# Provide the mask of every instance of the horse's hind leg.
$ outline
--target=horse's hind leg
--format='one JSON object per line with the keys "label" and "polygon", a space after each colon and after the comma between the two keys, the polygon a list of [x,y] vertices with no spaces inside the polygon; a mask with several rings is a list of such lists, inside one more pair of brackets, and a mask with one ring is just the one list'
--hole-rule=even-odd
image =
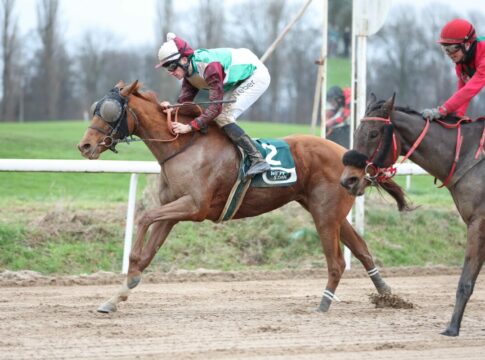
{"label": "horse's hind leg", "polygon": [[451,321],[447,329],[440,334],[450,336],[458,336],[463,316],[467,303],[473,292],[476,280],[483,264],[485,259],[485,218],[480,218],[468,224],[467,245],[464,264],[456,293],[456,300]]}
{"label": "horse's hind leg", "polygon": [[[144,245],[144,237],[146,230],[142,229],[139,229],[136,243],[134,245],[130,254],[130,262],[127,277],[115,296],[114,296],[100,306],[97,311],[104,313],[109,313],[117,310],[117,304],[122,301],[126,301],[131,290],[138,285],[141,279],[141,273],[149,264],[158,250],[163,244],[166,238],[176,222],[174,221],[160,221],[152,225],[150,237],[145,246]],[[143,234],[139,234],[141,230]]]}
{"label": "horse's hind leg", "polygon": [[354,255],[363,265],[374,284],[379,294],[391,293],[391,289],[382,278],[376,266],[364,240],[362,238],[355,230],[347,220],[345,219],[342,224],[340,232],[341,237],[340,238],[343,243],[347,246]]}

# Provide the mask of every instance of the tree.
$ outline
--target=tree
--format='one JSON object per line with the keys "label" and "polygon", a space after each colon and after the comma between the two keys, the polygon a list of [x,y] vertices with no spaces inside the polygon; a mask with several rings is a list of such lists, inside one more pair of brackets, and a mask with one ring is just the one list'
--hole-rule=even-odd
{"label": "tree", "polygon": [[81,114],[79,100],[79,94],[75,94],[76,84],[73,79],[72,62],[68,55],[62,36],[59,20],[60,13],[58,0],[39,0],[37,7],[38,26],[37,31],[40,48],[33,50],[29,65],[29,72],[25,84],[25,110],[26,118],[37,120],[41,119],[46,120],[68,118],[74,117],[79,118]]}
{"label": "tree", "polygon": [[165,43],[167,33],[174,32],[178,35],[175,20],[175,12],[173,2],[172,0],[158,0],[156,7],[157,14],[156,31],[158,42],[153,48],[153,50],[146,52],[147,55],[143,58],[143,62],[145,70],[145,85],[159,93],[159,97],[164,100],[173,101],[177,98],[178,91],[180,87],[177,80],[167,74],[164,69],[159,69],[157,70],[153,68],[158,61],[157,53],[159,48],[164,41]]}
{"label": "tree", "polygon": [[77,63],[79,71],[79,85],[83,99],[82,102],[83,110],[88,111],[94,99],[101,97],[107,90],[102,88],[103,78],[111,65],[106,56],[107,48],[106,44],[112,44],[111,38],[110,34],[102,34],[90,32],[86,32],[83,36],[79,46],[79,50]]}
{"label": "tree", "polygon": [[18,31],[17,22],[13,15],[15,0],[1,0],[2,20],[2,57],[3,63],[2,92],[3,96],[1,104],[0,121],[14,120],[16,116],[15,112],[18,101],[20,84],[17,78],[15,78],[15,66],[14,58],[19,53]]}
{"label": "tree", "polygon": [[223,1],[217,0],[199,0],[199,7],[197,13],[197,23],[199,28],[197,32],[197,43],[199,47],[208,48],[224,47],[224,5]]}

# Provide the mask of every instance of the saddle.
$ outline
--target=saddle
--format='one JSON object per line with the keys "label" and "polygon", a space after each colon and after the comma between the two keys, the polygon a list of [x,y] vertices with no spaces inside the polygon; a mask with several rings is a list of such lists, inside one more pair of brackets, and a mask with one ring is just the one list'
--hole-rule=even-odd
{"label": "saddle", "polygon": [[247,179],[245,175],[250,166],[250,161],[242,149],[238,147],[240,158],[240,164],[237,178],[229,195],[224,208],[217,222],[231,220],[238,210],[244,199],[246,193],[249,187],[288,187],[293,185],[297,180],[296,170],[293,158],[288,143],[281,139],[256,139],[255,142],[258,149],[267,162],[271,165],[271,169],[263,174],[258,174],[251,178]]}

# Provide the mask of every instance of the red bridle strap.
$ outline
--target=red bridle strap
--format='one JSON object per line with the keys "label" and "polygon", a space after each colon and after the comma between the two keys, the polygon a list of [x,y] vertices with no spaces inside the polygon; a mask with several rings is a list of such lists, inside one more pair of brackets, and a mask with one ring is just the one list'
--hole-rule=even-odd
{"label": "red bridle strap", "polygon": [[[387,180],[393,177],[396,173],[397,169],[393,166],[396,161],[398,156],[397,151],[397,142],[396,137],[394,131],[392,135],[393,149],[393,155],[392,162],[390,166],[385,168],[381,168],[377,166],[373,163],[374,158],[378,153],[383,143],[383,135],[381,138],[374,152],[371,156],[367,162],[367,165],[365,169],[365,175],[367,179],[373,182],[382,182]],[[365,117],[360,121],[378,121],[383,122],[387,125],[391,125],[390,117],[386,118],[378,117]],[[374,175],[369,174],[368,169],[373,169]]]}
{"label": "red bridle strap", "polygon": [[426,120],[426,123],[424,128],[420,135],[413,145],[401,161],[401,163],[402,163],[407,160],[421,143],[425,136],[430,126],[430,121],[428,117]]}

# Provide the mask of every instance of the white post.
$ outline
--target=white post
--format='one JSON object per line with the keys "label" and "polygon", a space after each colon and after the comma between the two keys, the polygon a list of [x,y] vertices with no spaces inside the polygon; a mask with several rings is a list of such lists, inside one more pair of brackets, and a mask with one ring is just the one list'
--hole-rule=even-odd
{"label": "white post", "polygon": [[127,211],[126,222],[125,235],[123,256],[122,273],[125,274],[128,272],[129,260],[129,256],[131,251],[134,222],[135,213],[136,197],[138,174],[136,173],[131,174],[129,190],[129,195]]}
{"label": "white post", "polygon": [[406,191],[409,191],[411,186],[411,177],[412,176],[408,175],[406,177]]}
{"label": "white post", "polygon": [[327,72],[328,43],[327,39],[328,37],[328,0],[323,0],[323,25],[325,34],[322,39],[321,58],[322,62],[321,81],[321,89],[320,93],[321,107],[321,112],[320,116],[321,120],[321,132],[320,136],[323,138],[326,138],[326,102]]}
{"label": "white post", "polygon": [[[361,118],[363,118],[365,113],[366,91],[366,53],[367,37],[364,35],[357,34],[357,74],[356,91],[357,95],[356,100],[356,127],[359,123]],[[363,236],[364,226],[364,214],[365,198],[364,195],[358,197],[355,204],[355,221],[356,229],[362,237]]]}
{"label": "white post", "polygon": [[[348,270],[351,269],[351,252],[349,248],[345,246],[344,247],[344,259],[346,264],[346,268],[344,269]],[[347,216],[347,220],[351,225],[352,223],[352,207]]]}

